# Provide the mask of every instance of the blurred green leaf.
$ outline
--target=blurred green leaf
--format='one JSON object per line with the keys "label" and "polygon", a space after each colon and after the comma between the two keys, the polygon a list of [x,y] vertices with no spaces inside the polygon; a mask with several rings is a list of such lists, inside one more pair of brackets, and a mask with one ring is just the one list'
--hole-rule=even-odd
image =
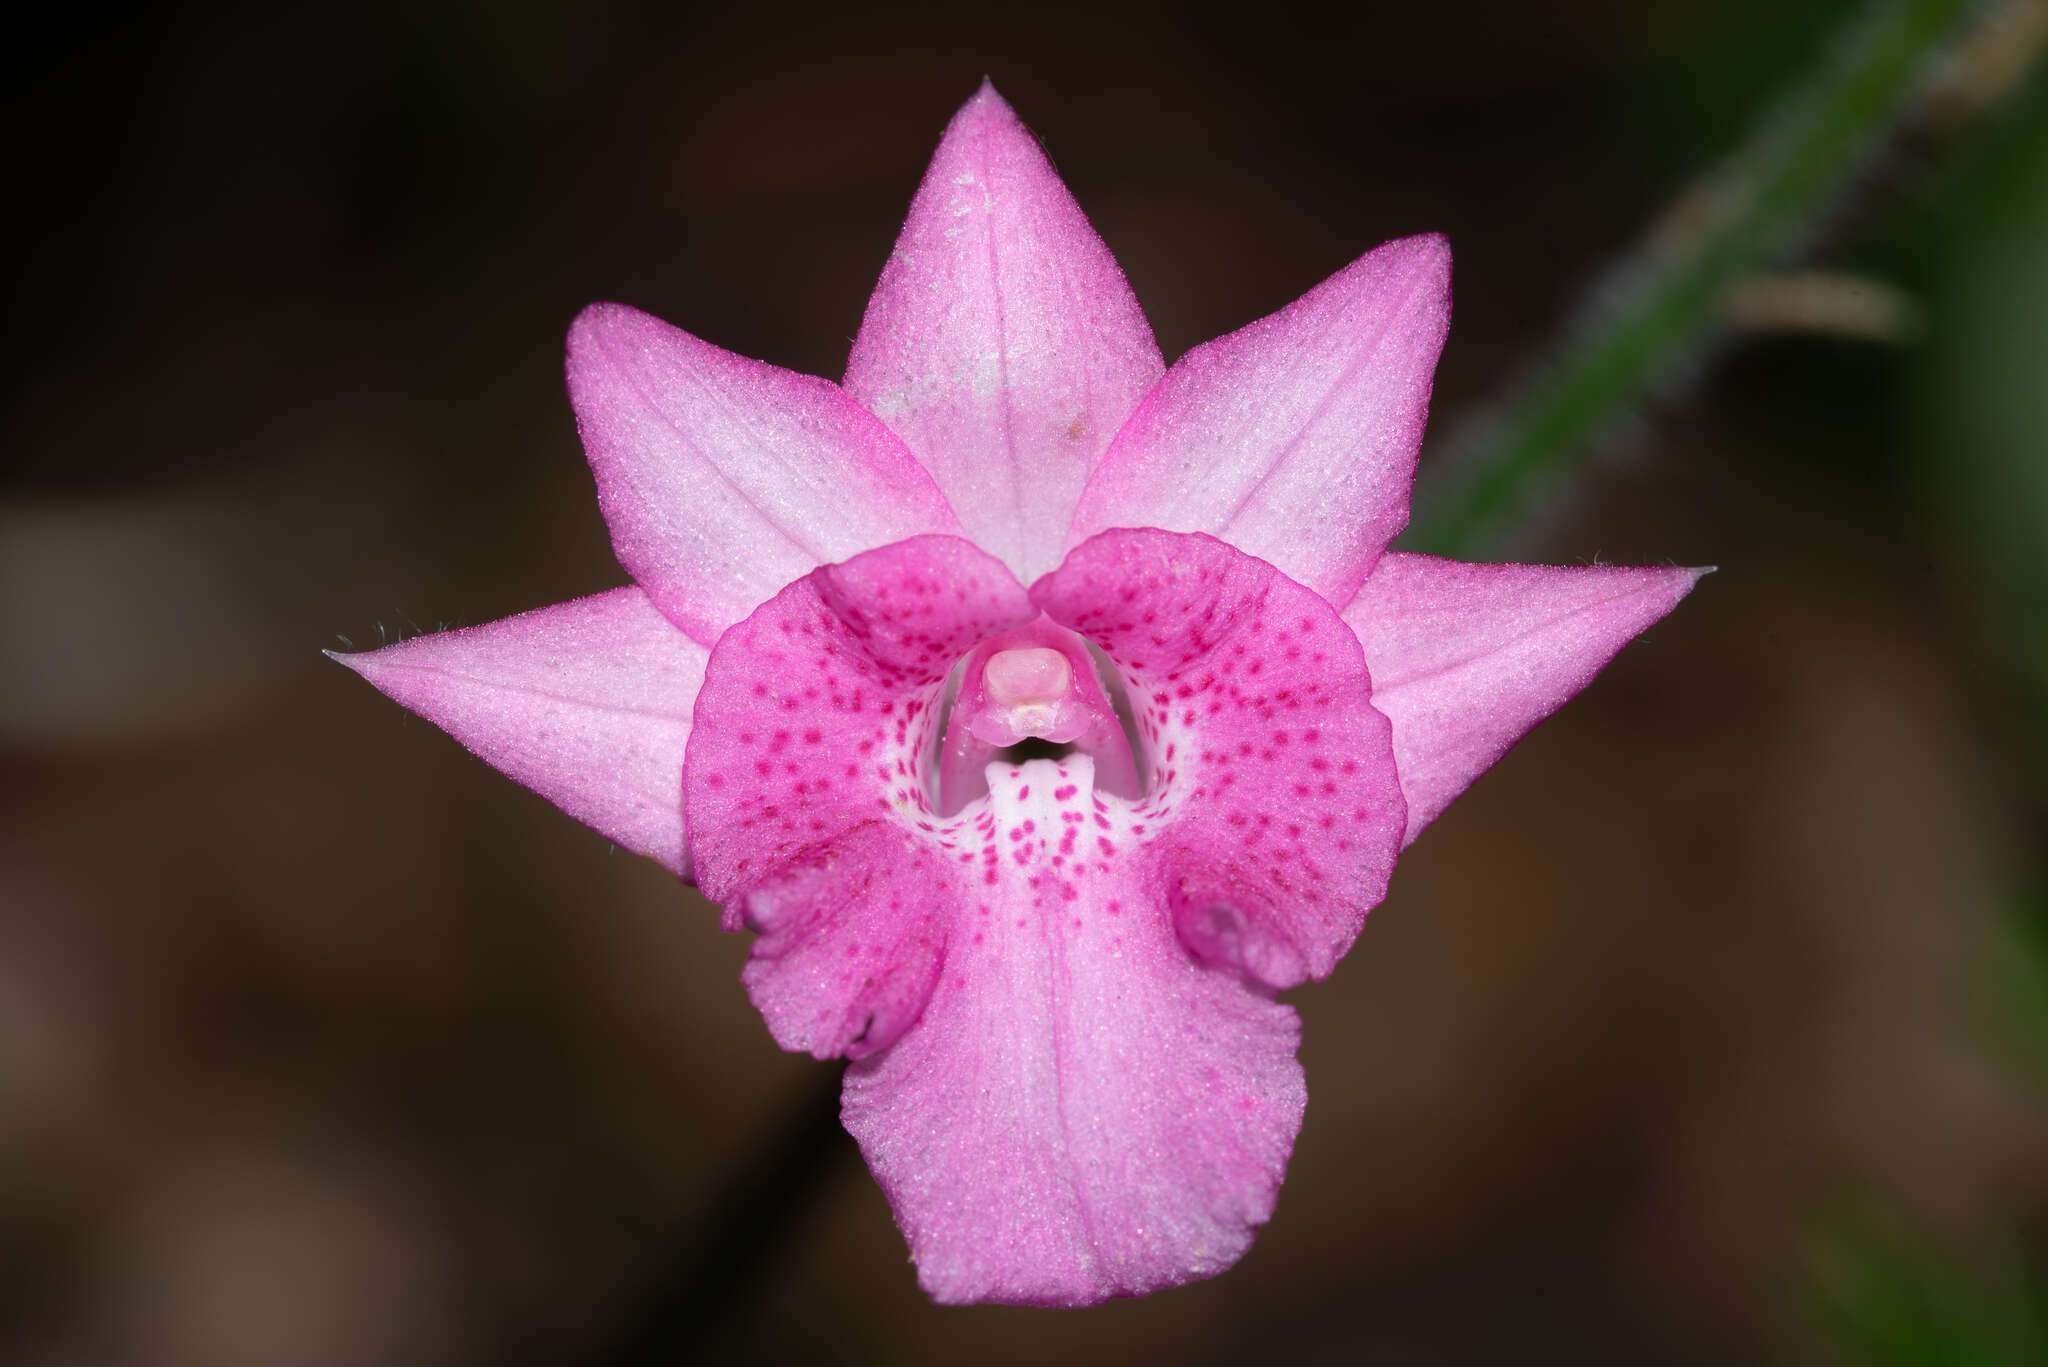
{"label": "blurred green leaf", "polygon": [[1926,232],[1932,259],[1929,287],[1933,332],[1919,384],[1921,484],[1927,509],[1985,598],[1989,643],[2020,683],[2033,725],[2037,762],[2048,758],[2048,382],[2048,116],[2048,92],[2039,78],[1945,193]]}
{"label": "blurred green leaf", "polygon": [[2008,1257],[1987,1269],[1969,1270],[1939,1253],[1919,1247],[1895,1225],[1866,1213],[1825,1223],[1809,1236],[1810,1308],[1823,1332],[1848,1361],[1898,1367],[2035,1367],[2048,1360],[2048,1289],[2023,1260]]}
{"label": "blurred green leaf", "polygon": [[2048,1088],[2048,891],[2038,887],[2017,900],[1996,927],[1988,964],[1990,1023],[1997,1043],[2024,1066],[2036,1083]]}
{"label": "blurred green leaf", "polygon": [[1469,555],[1524,510],[1545,485],[1585,456],[1603,432],[1709,335],[1728,284],[1763,265],[1798,239],[1865,159],[1927,71],[1929,61],[1968,8],[1963,0],[1893,0],[1869,11],[1787,107],[1766,120],[1729,164],[1687,197],[1640,251],[1613,271],[1580,326],[1566,339],[1553,363],[1498,412],[1458,439],[1421,490],[1414,524],[1403,544],[1446,554]]}

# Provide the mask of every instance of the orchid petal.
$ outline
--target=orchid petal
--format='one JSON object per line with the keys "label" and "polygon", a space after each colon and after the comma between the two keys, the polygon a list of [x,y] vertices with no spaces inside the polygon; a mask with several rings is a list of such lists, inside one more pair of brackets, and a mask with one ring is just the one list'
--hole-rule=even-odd
{"label": "orchid petal", "polygon": [[953,853],[927,837],[938,825],[923,779],[936,749],[936,696],[952,666],[982,639],[1030,621],[1037,612],[1002,564],[959,538],[932,536],[878,549],[799,579],[726,634],[713,652],[697,714],[705,720],[688,755],[685,791],[700,884],[709,899],[727,904],[728,929],[745,925],[762,932],[744,979],[776,1038],[786,1048],[858,1056],[887,1046],[921,1011],[946,938]]}
{"label": "orchid petal", "polygon": [[1076,500],[1106,446],[1164,369],[1148,324],[1117,265],[1031,135],[1002,98],[987,84],[953,117],[870,302],[849,360],[845,389],[897,432],[931,472],[974,541],[1002,558],[1025,583],[1056,563]]}
{"label": "orchid petal", "polygon": [[1032,587],[1032,598],[1049,616],[1094,641],[1123,674],[1148,752],[1152,781],[1139,812],[1162,861],[1174,918],[1190,951],[1278,989],[1330,973],[1384,893],[1405,821],[1388,720],[1373,706],[1365,662],[1352,631],[1316,593],[1213,537],[1150,530],[1104,532],[1071,553],[1059,569]]}
{"label": "orchid petal", "polygon": [[1358,635],[1374,678],[1374,704],[1393,720],[1395,754],[1408,811],[1405,846],[1529,730],[1587,685],[1624,645],[1671,610],[1706,571],[1671,567],[1558,567],[1512,564],[1473,564],[1396,551],[1384,557],[1343,615]]}
{"label": "orchid petal", "polygon": [[994,768],[983,838],[999,858],[965,912],[922,1020],[891,1049],[848,1068],[842,1113],[894,1206],[926,1290],[940,1301],[1082,1305],[1211,1276],[1238,1260],[1270,1213],[1305,1104],[1295,1012],[1192,960],[1176,942],[1153,859],[1132,834],[1129,816],[1094,797],[1091,759],[1081,755]]}
{"label": "orchid petal", "polygon": [[709,652],[674,627],[638,588],[625,587],[485,624],[416,638],[372,652],[333,656],[395,701],[440,727],[482,759],[626,848],[652,857],[680,876],[691,876],[682,809],[682,773],[694,706]]}
{"label": "orchid petal", "polygon": [[569,331],[568,383],[603,509],[621,563],[673,623],[707,646],[781,587],[817,566],[920,533],[958,531],[958,523],[928,475],[885,427],[832,383],[734,355],[623,304],[596,304],[584,310]]}
{"label": "orchid petal", "polygon": [[1338,607],[1350,601],[1390,540],[1407,522],[1410,487],[1427,413],[1432,376],[1450,321],[1449,249],[1441,235],[1397,239],[1369,252],[1281,311],[1182,355],[1130,419],[1102,459],[1076,509],[1067,544],[1076,545],[1106,528],[1142,526],[1211,534],[1273,564]]}

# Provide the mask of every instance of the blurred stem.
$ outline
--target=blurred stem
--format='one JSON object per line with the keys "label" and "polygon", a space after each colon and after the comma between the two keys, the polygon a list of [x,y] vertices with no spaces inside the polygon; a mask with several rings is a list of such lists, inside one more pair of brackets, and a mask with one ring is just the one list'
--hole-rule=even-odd
{"label": "blurred stem", "polygon": [[1405,545],[1442,554],[1469,555],[1524,509],[1540,487],[1585,455],[1598,437],[1709,332],[1729,286],[1782,250],[1818,217],[1927,75],[1931,53],[1953,31],[1967,0],[1892,0],[1878,5],[1854,24],[1834,56],[1782,112],[1766,120],[1730,163],[1682,197],[1642,247],[1608,276],[1581,325],[1566,338],[1556,359],[1501,410],[1480,421],[1476,431],[1456,442],[1442,478],[1427,486]]}

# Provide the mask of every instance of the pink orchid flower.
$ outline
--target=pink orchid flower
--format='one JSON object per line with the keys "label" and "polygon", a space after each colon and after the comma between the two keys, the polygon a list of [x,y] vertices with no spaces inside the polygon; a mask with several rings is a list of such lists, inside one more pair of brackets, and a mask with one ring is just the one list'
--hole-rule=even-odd
{"label": "pink orchid flower", "polygon": [[1306,1102],[1296,1015],[1276,993],[1332,971],[1385,891],[1396,854],[1510,746],[1691,589],[1690,569],[1465,564],[1385,549],[1402,526],[1449,305],[1449,252],[1441,236],[1402,238],[1368,253],[1285,309],[1165,365],[1122,273],[1028,131],[986,85],[950,123],[867,310],[841,386],[733,355],[623,305],[592,305],[569,333],[568,386],[628,587],[345,659],[375,686],[579,819],[699,884],[732,929],[758,933],[743,981],[782,1047],[848,1058],[842,1115],[891,1201],[927,1291],[940,1301],[1082,1305],[1207,1278],[1237,1261],[1271,1213]]}

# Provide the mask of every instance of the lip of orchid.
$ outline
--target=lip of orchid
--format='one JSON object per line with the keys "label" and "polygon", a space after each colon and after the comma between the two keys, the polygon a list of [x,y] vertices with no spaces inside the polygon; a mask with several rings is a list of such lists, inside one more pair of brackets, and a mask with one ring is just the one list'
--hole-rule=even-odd
{"label": "lip of orchid", "polygon": [[[759,936],[743,981],[783,1046],[847,1059],[845,1118],[898,1212],[925,1286],[940,1300],[1080,1305],[1209,1276],[1236,1260],[1269,1214],[1304,1105],[1294,1014],[1275,993],[1333,969],[1383,891],[1406,819],[1386,719],[1374,709],[1359,643],[1326,601],[1269,566],[1202,534],[1125,529],[1095,536],[1026,592],[1001,563],[962,539],[935,535],[877,549],[805,576],[722,637],[707,668],[685,774],[686,811],[703,891]],[[1147,795],[1131,803],[1100,793],[1092,753],[981,765],[991,792],[948,818],[929,807],[918,773],[948,675],[965,656],[1039,647],[1061,650],[1075,684],[1086,684],[1091,641],[1123,679],[1151,770]]]}

